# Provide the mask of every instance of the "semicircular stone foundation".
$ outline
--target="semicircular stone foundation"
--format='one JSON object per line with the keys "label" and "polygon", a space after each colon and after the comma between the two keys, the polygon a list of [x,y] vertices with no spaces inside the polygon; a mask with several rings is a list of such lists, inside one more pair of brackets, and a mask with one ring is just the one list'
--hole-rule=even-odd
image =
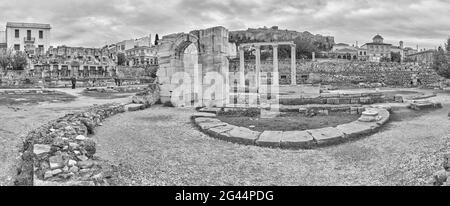
{"label": "semicircular stone foundation", "polygon": [[230,142],[248,145],[253,145],[265,147],[292,149],[309,149],[323,146],[327,146],[341,143],[349,140],[354,139],[372,134],[378,131],[389,119],[390,115],[389,108],[375,107],[368,107],[359,120],[333,127],[328,127],[316,129],[297,131],[271,131],[267,130],[262,132],[251,130],[247,128],[229,124],[215,118],[215,114],[200,112],[192,116],[193,122],[201,131],[210,136],[219,139]]}

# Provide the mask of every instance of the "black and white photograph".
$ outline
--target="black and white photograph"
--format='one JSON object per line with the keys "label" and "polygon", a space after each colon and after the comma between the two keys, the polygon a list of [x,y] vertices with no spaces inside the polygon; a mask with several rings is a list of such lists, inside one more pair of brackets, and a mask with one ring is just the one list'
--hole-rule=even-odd
{"label": "black and white photograph", "polygon": [[[0,186],[216,186],[234,186],[236,190],[224,190],[214,194],[178,190],[170,196],[176,200],[209,201],[213,199],[235,200],[246,199],[270,200],[278,198],[276,192],[250,187],[268,186],[450,186],[450,1],[442,0],[245,0],[0,0]],[[249,190],[237,191],[242,186],[250,186]]]}

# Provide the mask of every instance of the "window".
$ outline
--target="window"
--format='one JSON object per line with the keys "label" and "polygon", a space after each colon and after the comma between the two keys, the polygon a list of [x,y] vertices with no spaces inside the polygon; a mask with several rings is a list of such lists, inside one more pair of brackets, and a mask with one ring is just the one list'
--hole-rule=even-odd
{"label": "window", "polygon": [[39,50],[40,49],[43,49],[44,47],[44,45],[38,45]]}
{"label": "window", "polygon": [[39,32],[39,38],[42,39],[43,39],[43,31],[41,29]]}
{"label": "window", "polygon": [[15,38],[19,38],[19,30],[17,28],[15,31]]}
{"label": "window", "polygon": [[14,50],[19,51],[20,49],[20,44],[15,44],[14,46]]}

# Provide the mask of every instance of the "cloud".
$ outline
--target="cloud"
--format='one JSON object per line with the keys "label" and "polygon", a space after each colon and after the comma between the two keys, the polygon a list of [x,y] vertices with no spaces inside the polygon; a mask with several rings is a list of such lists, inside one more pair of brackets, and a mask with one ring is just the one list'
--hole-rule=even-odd
{"label": "cloud", "polygon": [[433,48],[443,43],[450,33],[448,22],[450,18],[450,2],[443,0],[420,0],[416,1],[402,0],[379,0],[375,1],[363,0],[258,0],[167,0],[161,1],[149,0],[15,0],[0,2],[1,15],[0,22],[4,24],[8,21],[14,21],[48,23],[52,25],[52,37],[54,45],[62,45],[96,47],[126,39],[136,38],[150,34],[158,33],[160,37],[167,34],[181,32],[221,25],[231,30],[244,30],[248,28],[277,25],[282,29],[287,29],[335,36],[335,41],[350,43],[357,41],[364,43],[370,41],[373,36],[378,33],[384,36],[386,42],[397,44],[402,39],[407,46],[414,46],[418,44],[422,47]]}

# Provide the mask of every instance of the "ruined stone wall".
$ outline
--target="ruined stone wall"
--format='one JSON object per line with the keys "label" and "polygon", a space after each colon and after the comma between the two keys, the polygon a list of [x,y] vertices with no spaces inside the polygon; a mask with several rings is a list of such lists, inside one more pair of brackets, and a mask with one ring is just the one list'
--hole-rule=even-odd
{"label": "ruined stone wall", "polygon": [[94,155],[96,151],[96,143],[86,135],[93,134],[93,129],[101,124],[104,119],[119,113],[125,112],[124,105],[120,104],[107,104],[93,107],[85,111],[65,115],[65,116],[50,122],[28,133],[24,141],[21,151],[21,163],[18,169],[18,175],[15,182],[16,185],[72,185],[79,186],[110,185],[106,180],[109,174],[105,174],[106,169],[106,165]]}
{"label": "ruined stone wall", "polygon": [[[298,60],[296,64],[297,78],[297,84],[313,83],[317,83],[337,85],[360,85],[390,86],[413,87],[417,86],[434,87],[439,87],[439,82],[445,80],[433,70],[429,64],[422,64],[418,65],[413,63],[406,63],[402,64],[396,63],[383,63],[361,62],[315,62]],[[279,64],[280,80],[280,84],[290,84],[290,60],[281,60]],[[262,72],[269,72],[273,69],[273,65],[271,61],[262,61],[261,66]],[[255,68],[255,63],[251,61],[246,61],[245,67],[249,74],[253,73]],[[234,61],[230,63],[230,73],[237,72],[239,68],[239,62]]]}

